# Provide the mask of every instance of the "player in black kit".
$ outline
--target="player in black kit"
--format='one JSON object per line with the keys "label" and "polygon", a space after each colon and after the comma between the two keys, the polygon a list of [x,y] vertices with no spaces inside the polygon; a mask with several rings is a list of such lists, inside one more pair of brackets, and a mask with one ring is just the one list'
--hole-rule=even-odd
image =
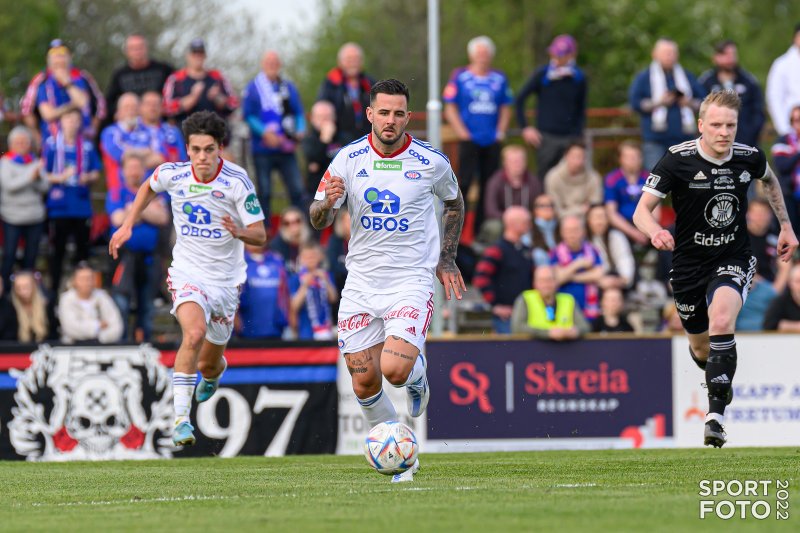
{"label": "player in black kit", "polygon": [[[725,406],[732,400],[732,381],[736,369],[737,357],[734,335],[736,319],[746,297],[756,268],[756,260],[751,251],[746,225],[747,191],[753,180],[761,180],[768,200],[780,223],[778,253],[781,261],[788,262],[799,244],[790,223],[778,180],[760,149],[733,142],[736,134],[740,100],[735,91],[716,91],[707,96],[700,107],[698,123],[701,138],[670,147],[650,174],[633,217],[635,225],[648,236],[658,250],[673,250],[673,266],[670,279],[678,312],[689,339],[691,357],[705,373],[709,402],[704,434],[704,444],[720,447],[727,441],[723,427]],[[672,204],[676,212],[675,236],[659,225],[652,213],[668,193],[672,193]]]}

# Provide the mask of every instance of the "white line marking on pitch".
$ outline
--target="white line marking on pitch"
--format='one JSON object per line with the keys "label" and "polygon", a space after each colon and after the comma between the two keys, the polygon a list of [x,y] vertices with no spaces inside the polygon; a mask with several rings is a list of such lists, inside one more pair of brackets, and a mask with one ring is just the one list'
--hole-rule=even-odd
{"label": "white line marking on pitch", "polygon": [[591,487],[595,487],[598,485],[595,483],[576,483],[574,484],[557,484],[553,486],[556,488],[574,488]]}
{"label": "white line marking on pitch", "polygon": [[142,498],[133,498],[126,500],[90,501],[67,502],[53,503],[33,502],[29,504],[15,504],[16,507],[30,506],[35,507],[40,507],[53,506],[60,507],[83,506],[103,506],[127,504],[149,503],[172,502],[195,501],[220,500],[226,500],[239,499],[239,496],[219,496],[187,495],[186,496],[172,497]]}

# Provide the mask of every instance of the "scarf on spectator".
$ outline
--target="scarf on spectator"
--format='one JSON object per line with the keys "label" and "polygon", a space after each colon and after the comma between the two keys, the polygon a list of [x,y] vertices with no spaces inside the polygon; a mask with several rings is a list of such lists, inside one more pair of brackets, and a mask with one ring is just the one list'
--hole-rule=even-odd
{"label": "scarf on spectator", "polygon": [[[65,159],[66,145],[63,132],[59,131],[56,135],[56,149],[53,173],[58,174],[62,173],[66,167]],[[76,160],[74,177],[77,179],[83,172],[83,161],[84,157],[83,150],[83,139],[82,135],[78,134],[75,140]],[[73,182],[71,178],[65,185],[77,185],[77,182]]]}
{"label": "scarf on spectator", "polygon": [[292,140],[296,132],[296,126],[290,103],[290,92],[287,83],[279,77],[277,81],[278,87],[276,92],[274,83],[268,78],[264,72],[260,72],[255,78],[255,86],[259,96],[261,107],[261,119],[268,128],[268,123],[276,119],[280,126],[276,132],[285,136],[286,140],[280,147],[283,152],[293,152],[296,143]]}
{"label": "scarf on spectator", "polygon": [[551,61],[546,68],[545,77],[545,83],[568,77],[576,77],[577,72],[575,60],[571,60],[565,65],[561,66],[557,66],[554,61]]}
{"label": "scarf on spectator", "polygon": [[34,157],[31,153],[25,154],[19,154],[12,151],[7,151],[3,157],[9,159],[13,162],[22,165],[29,164],[34,161]]}
{"label": "scarf on spectator", "polygon": [[[659,102],[668,91],[665,71],[658,62],[653,61],[650,65],[649,70],[651,93],[652,102]],[[689,98],[693,98],[691,87],[685,72],[680,65],[676,64],[673,68],[673,75],[676,89]],[[666,131],[668,110],[666,106],[661,105],[654,108],[652,112],[652,131]],[[683,105],[680,109],[681,117],[682,131],[687,134],[695,133],[695,116],[691,108]]]}
{"label": "scarf on spectator", "polygon": [[[327,281],[322,282],[315,277],[308,286],[306,293],[306,307],[315,340],[326,340],[332,338],[332,328],[331,311],[327,294]],[[310,271],[306,268],[302,266],[297,273],[300,279]]]}
{"label": "scarf on spectator", "polygon": [[[588,318],[593,318],[599,316],[599,288],[594,284],[585,283],[585,305],[583,308],[584,315]],[[572,256],[572,250],[563,242],[557,245],[553,251],[553,255],[557,260],[559,266],[564,267],[568,265],[574,260]],[[590,258],[594,263],[597,259],[597,254],[595,250],[588,241],[584,240],[582,246],[581,255]]]}

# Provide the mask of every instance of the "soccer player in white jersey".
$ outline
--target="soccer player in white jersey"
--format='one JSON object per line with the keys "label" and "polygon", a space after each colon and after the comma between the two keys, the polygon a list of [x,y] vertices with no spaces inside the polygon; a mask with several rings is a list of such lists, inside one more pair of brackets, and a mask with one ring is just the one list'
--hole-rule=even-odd
{"label": "soccer player in white jersey", "polygon": [[[171,197],[174,225],[177,237],[167,281],[174,301],[171,313],[176,316],[182,331],[182,341],[176,356],[173,375],[174,406],[176,415],[173,441],[176,446],[195,444],[194,427],[190,423],[191,398],[193,391],[198,402],[204,402],[213,395],[227,364],[222,354],[232,332],[234,316],[239,302],[239,286],[246,279],[246,266],[243,254],[244,243],[262,246],[266,241],[264,218],[254,187],[244,169],[221,158],[220,154],[226,131],[225,121],[213,112],[203,111],[192,114],[183,122],[182,128],[190,161],[183,163],[165,163],[159,166],[148,180],[140,187],[124,221],[109,243],[109,252],[116,259],[120,248],[130,239],[133,226],[149,203],[158,193],[167,192]],[[195,392],[196,373],[198,369],[203,377]]]}
{"label": "soccer player in white jersey", "polygon": [[[331,224],[338,209],[345,205],[351,217],[351,235],[346,263],[348,275],[342,294],[338,317],[338,341],[352,379],[353,389],[370,427],[386,421],[398,419],[392,401],[382,392],[382,375],[395,387],[406,387],[410,415],[417,417],[425,411],[429,396],[425,357],[421,352],[433,311],[434,274],[443,285],[447,300],[453,294],[458,300],[466,287],[454,260],[464,217],[464,202],[448,159],[439,151],[405,133],[409,119],[407,87],[401,81],[390,79],[378,82],[372,88],[366,114],[373,127],[370,133],[340,150],[324,175],[310,209],[311,223],[319,230]],[[443,234],[441,241],[434,209],[436,199],[443,200]],[[392,481],[411,481],[419,463],[404,473],[396,475]]]}

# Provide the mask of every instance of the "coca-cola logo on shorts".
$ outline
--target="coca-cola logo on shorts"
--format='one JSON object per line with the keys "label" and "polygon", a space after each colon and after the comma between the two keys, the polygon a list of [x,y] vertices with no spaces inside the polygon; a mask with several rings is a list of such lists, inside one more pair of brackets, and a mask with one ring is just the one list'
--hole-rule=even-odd
{"label": "coca-cola logo on shorts", "polygon": [[387,313],[383,316],[383,320],[386,320],[394,318],[410,318],[414,320],[419,319],[420,314],[420,310],[415,307],[406,305],[399,309],[392,310]]}
{"label": "coca-cola logo on shorts", "polygon": [[369,325],[370,321],[370,315],[367,313],[361,313],[359,314],[353,315],[346,319],[340,320],[338,322],[338,331],[353,331],[361,329]]}

